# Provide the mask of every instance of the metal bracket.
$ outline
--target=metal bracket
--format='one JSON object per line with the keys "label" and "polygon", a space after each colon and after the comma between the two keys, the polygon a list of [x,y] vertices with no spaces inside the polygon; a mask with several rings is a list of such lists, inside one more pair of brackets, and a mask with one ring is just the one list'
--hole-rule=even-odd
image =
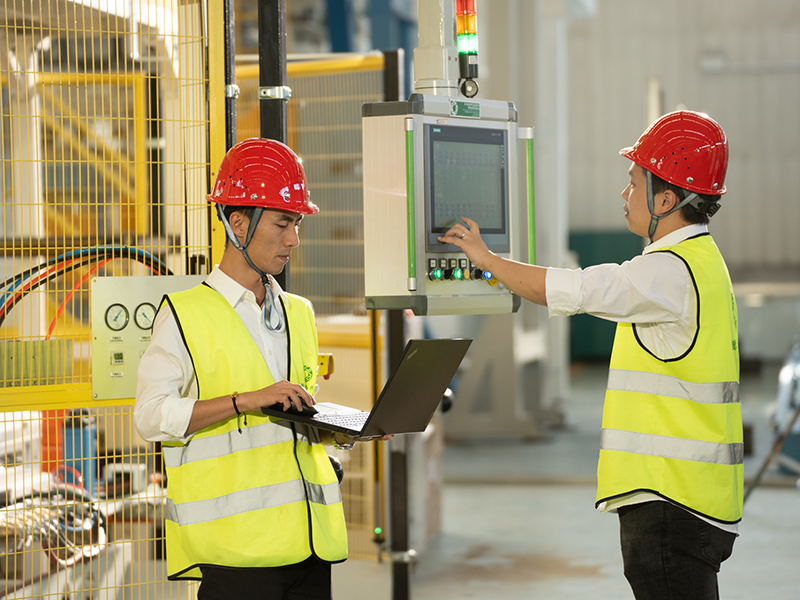
{"label": "metal bracket", "polygon": [[399,551],[391,552],[390,555],[392,562],[397,563],[416,564],[418,556],[416,550],[410,549],[406,551]]}
{"label": "metal bracket", "polygon": [[239,85],[234,84],[227,84],[225,87],[225,98],[238,98],[240,91]]}
{"label": "metal bracket", "polygon": [[259,99],[274,99],[287,100],[291,98],[291,89],[287,86],[275,86],[271,87],[258,87],[258,95]]}

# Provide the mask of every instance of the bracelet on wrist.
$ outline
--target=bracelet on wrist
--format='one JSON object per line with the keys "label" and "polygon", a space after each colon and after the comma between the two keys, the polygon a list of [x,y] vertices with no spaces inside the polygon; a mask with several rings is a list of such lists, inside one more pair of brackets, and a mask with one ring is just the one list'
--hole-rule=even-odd
{"label": "bracelet on wrist", "polygon": [[[240,421],[242,414],[239,410],[237,405],[236,398],[238,397],[239,393],[235,391],[230,395],[237,417],[237,427],[240,434],[242,434],[242,431]],[[246,415],[245,413],[244,418],[244,425],[247,426]]]}

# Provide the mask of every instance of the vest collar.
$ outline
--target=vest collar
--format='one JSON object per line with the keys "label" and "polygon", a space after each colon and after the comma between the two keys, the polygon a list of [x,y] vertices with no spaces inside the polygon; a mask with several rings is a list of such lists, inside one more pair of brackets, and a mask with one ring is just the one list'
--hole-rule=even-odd
{"label": "vest collar", "polygon": [[[224,297],[232,307],[235,307],[249,290],[233,279],[216,266],[206,279],[206,283]],[[270,277],[271,288],[276,299],[280,298],[286,301],[285,293],[280,286],[274,277]]]}
{"label": "vest collar", "polygon": [[692,224],[673,231],[662,238],[648,245],[644,248],[643,255],[662,248],[673,246],[692,237],[703,234],[708,233],[708,227],[704,224]]}

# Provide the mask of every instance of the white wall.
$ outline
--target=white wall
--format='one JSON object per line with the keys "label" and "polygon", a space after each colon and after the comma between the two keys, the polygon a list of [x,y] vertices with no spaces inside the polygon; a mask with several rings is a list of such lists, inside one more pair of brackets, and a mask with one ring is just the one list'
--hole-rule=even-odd
{"label": "white wall", "polygon": [[[800,171],[800,3],[795,0],[597,0],[597,16],[571,22],[568,35],[569,71],[569,226],[571,230],[625,230],[620,193],[627,180],[627,163],[616,151],[635,142],[645,127],[645,90],[647,78],[657,76],[663,84],[665,112],[682,106],[709,113],[728,133],[731,154],[723,209],[712,219],[712,231],[735,276],[747,271],[749,276],[778,279],[800,274],[800,203],[795,196],[794,174]],[[479,3],[480,69],[481,97],[513,100],[520,111],[520,124],[537,126],[537,135],[553,125],[552,109],[535,100],[549,91],[536,88],[535,68],[555,56],[534,57],[535,17],[549,18],[569,12],[567,0],[484,0]],[[537,205],[553,200],[540,194],[553,174],[546,166],[551,148],[537,144]]]}

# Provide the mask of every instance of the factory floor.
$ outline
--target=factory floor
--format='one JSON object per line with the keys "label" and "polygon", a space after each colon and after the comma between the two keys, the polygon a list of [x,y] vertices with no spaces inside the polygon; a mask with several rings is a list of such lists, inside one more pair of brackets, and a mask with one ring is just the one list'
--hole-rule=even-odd
{"label": "factory floor", "polygon": [[[608,367],[601,365],[578,365],[571,371],[569,399],[565,403],[566,427],[548,432],[534,443],[517,440],[477,440],[447,446],[444,453],[443,524],[441,533],[423,549],[413,570],[410,597],[416,600],[492,599],[517,600],[536,598],[612,600],[633,598],[622,573],[617,517],[594,510],[594,480],[599,441],[603,393]],[[732,557],[724,563],[718,580],[722,600],[795,600],[800,592],[800,495],[796,485],[799,475],[783,473],[773,463],[747,501]],[[774,435],[768,421],[777,390],[779,363],[742,375],[741,394],[744,422],[752,427],[752,452],[745,457],[746,487],[772,449]],[[392,598],[389,565],[357,560],[334,567],[335,597],[350,600]]]}

